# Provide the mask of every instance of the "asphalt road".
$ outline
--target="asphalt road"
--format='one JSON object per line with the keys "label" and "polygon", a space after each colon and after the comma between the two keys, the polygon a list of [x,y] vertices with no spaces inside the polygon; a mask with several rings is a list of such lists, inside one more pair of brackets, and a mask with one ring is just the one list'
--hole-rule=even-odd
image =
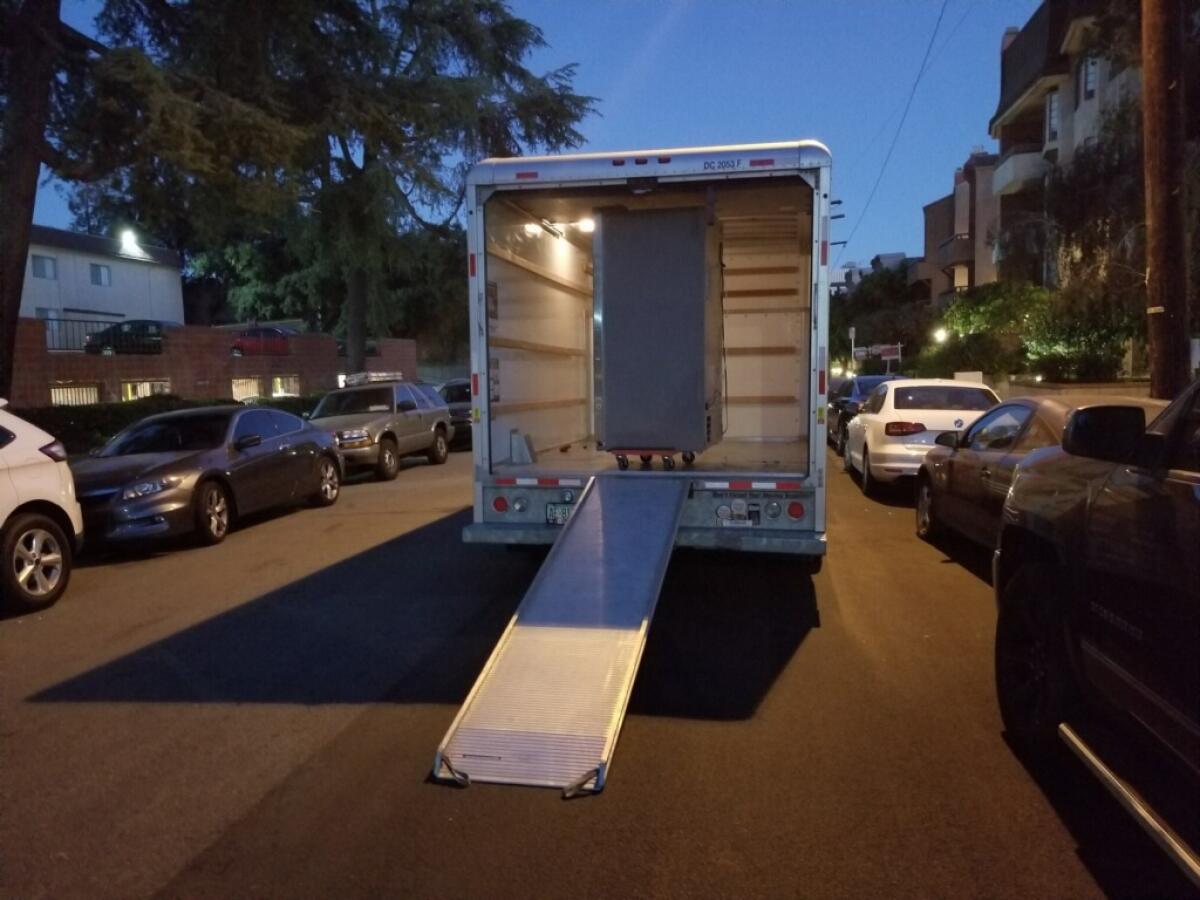
{"label": "asphalt road", "polygon": [[985,554],[952,542],[936,548],[916,541],[906,497],[866,500],[830,457],[830,554],[823,573],[810,580],[792,560],[679,552],[672,562],[607,788],[602,794],[565,802],[554,791],[481,785],[457,790],[428,780],[434,750],[541,561],[538,555],[459,543],[470,495],[470,458],[457,453],[445,467],[413,466],[391,484],[354,483],[333,509],[296,511],[258,520],[215,548],[87,559],[62,602],[42,615],[0,621],[0,895],[13,898],[375,896],[418,897],[1021,897],[1174,896],[1187,886],[1097,784],[1073,766],[1030,773],[1003,741],[991,681],[992,606]]}

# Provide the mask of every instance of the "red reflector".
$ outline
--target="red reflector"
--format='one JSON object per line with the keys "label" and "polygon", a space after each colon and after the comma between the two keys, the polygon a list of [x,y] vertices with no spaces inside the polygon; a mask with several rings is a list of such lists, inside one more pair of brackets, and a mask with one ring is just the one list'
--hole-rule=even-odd
{"label": "red reflector", "polygon": [[659,156],[656,161],[660,164],[667,164],[671,162],[671,156]]}
{"label": "red reflector", "polygon": [[517,172],[515,176],[517,180],[529,180],[536,179],[539,174],[535,171],[527,171],[523,172]]}
{"label": "red reflector", "polygon": [[801,482],[781,481],[776,483],[776,489],[781,490],[797,490],[801,488]]}
{"label": "red reflector", "polygon": [[539,486],[557,486],[560,481],[556,478],[539,478],[537,482]]}
{"label": "red reflector", "polygon": [[497,485],[511,486],[516,484],[516,478],[497,478],[494,483]]}
{"label": "red reflector", "polygon": [[476,273],[476,257],[474,253],[469,254],[469,273],[470,277],[475,277]]}
{"label": "red reflector", "polygon": [[729,484],[730,489],[735,490],[751,490],[752,482],[748,480],[740,480],[738,481],[731,481]]}
{"label": "red reflector", "polygon": [[507,511],[509,506],[507,499],[502,496],[498,496],[493,499],[492,506],[495,511],[499,513],[503,513]]}
{"label": "red reflector", "polygon": [[478,396],[479,392],[479,377],[478,373],[472,373],[471,378],[471,390],[473,396]]}
{"label": "red reflector", "polygon": [[818,394],[824,395],[826,391],[826,373],[823,369],[818,372]]}
{"label": "red reflector", "polygon": [[823,266],[828,264],[828,240],[822,240],[820,254],[820,262]]}
{"label": "red reflector", "polygon": [[750,167],[758,167],[773,166],[775,162],[773,158],[764,158],[760,159],[752,159],[749,163]]}
{"label": "red reflector", "polygon": [[885,425],[885,434],[889,436],[901,436],[917,434],[926,430],[925,425],[921,423],[911,422],[892,422]]}
{"label": "red reflector", "polygon": [[618,167],[625,165],[625,159],[612,159],[612,165]]}
{"label": "red reflector", "polygon": [[797,501],[793,501],[788,504],[787,511],[789,517],[797,520],[803,517],[805,510],[803,504]]}

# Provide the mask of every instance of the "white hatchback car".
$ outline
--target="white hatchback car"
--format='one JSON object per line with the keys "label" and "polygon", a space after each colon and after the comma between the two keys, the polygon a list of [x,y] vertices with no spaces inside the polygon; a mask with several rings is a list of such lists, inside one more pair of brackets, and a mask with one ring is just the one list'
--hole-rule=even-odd
{"label": "white hatchback car", "polygon": [[941,379],[906,379],[881,383],[869,396],[856,417],[850,421],[843,456],[844,469],[861,473],[860,484],[864,493],[870,494],[878,483],[894,481],[905,476],[915,476],[938,435],[946,431],[961,431],[999,400],[996,394],[983,383]]}
{"label": "white hatchback car", "polygon": [[65,450],[53,436],[0,408],[0,574],[0,587],[5,605],[17,611],[30,611],[46,607],[56,602],[66,589],[70,576],[73,556],[82,541],[83,520]]}

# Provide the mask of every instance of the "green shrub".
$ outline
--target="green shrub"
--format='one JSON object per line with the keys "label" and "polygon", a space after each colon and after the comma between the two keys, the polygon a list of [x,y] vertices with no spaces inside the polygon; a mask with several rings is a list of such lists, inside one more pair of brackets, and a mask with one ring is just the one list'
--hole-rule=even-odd
{"label": "green shrub", "polygon": [[913,370],[918,377],[938,377],[951,378],[956,371],[979,371],[989,375],[1008,374],[1020,371],[1024,365],[1024,357],[1019,347],[1014,349],[1011,342],[993,333],[977,333],[950,337],[945,343],[928,347],[917,358]]}

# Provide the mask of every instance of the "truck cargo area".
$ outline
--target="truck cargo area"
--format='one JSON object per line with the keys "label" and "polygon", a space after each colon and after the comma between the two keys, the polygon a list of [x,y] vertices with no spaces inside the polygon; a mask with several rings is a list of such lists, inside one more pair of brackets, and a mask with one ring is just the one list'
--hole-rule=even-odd
{"label": "truck cargo area", "polygon": [[[489,404],[488,457],[492,474],[520,474],[530,469],[587,475],[616,467],[615,447],[597,447],[604,375],[597,346],[604,313],[596,295],[596,247],[606,216],[655,211],[698,210],[716,237],[718,403],[714,405],[710,439],[692,463],[697,472],[808,473],[812,386],[813,190],[801,176],[784,175],[750,180],[645,184],[633,179],[629,185],[497,191],[487,201],[485,224],[487,386]],[[660,359],[638,359],[639,377],[668,379],[677,361],[666,347]],[[633,447],[629,455],[633,468],[641,467],[638,450],[645,450],[654,471],[663,468],[659,450],[688,448]],[[639,264],[652,273],[660,263],[649,248]]]}

